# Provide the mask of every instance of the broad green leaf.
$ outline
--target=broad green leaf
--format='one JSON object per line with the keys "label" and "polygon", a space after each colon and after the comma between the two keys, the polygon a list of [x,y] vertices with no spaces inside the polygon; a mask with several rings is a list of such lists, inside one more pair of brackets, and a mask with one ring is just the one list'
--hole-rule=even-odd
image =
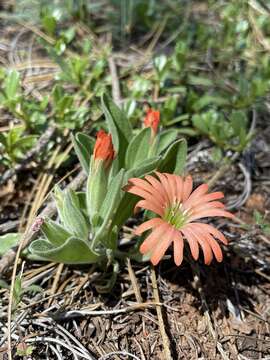
{"label": "broad green leaf", "polygon": [[88,174],[90,165],[91,156],[94,146],[94,141],[92,138],[85,134],[81,133],[78,133],[74,136],[72,136],[72,140],[75,151],[82,166],[86,173]]}
{"label": "broad green leaf", "polygon": [[13,146],[19,148],[17,149],[22,149],[31,147],[34,143],[36,141],[37,137],[36,135],[29,135],[27,136],[22,137],[24,138],[18,139],[15,143],[14,141]]}
{"label": "broad green leaf", "polygon": [[115,178],[113,178],[108,188],[107,193],[99,213],[100,216],[103,220],[101,227],[99,228],[93,241],[95,245],[99,239],[103,238],[108,231],[112,223],[112,221],[117,210],[119,204],[123,195],[123,193],[121,189],[123,184],[124,172],[122,168]]}
{"label": "broad green leaf", "polygon": [[55,185],[53,193],[53,197],[55,202],[56,202],[57,211],[61,221],[64,223],[63,208],[64,196],[64,191],[62,191],[58,185]]}
{"label": "broad green leaf", "polygon": [[106,247],[110,249],[115,250],[117,249],[118,240],[119,228],[116,226],[115,226],[111,228],[108,234],[107,239],[105,239],[105,243]]}
{"label": "broad green leaf", "polygon": [[6,96],[8,99],[9,100],[13,100],[15,99],[19,88],[20,78],[19,73],[16,71],[14,70],[10,72],[5,80],[4,85],[4,89]]}
{"label": "broad green leaf", "polygon": [[209,129],[207,119],[202,115],[197,114],[193,116],[192,115],[192,120],[193,126],[199,130],[204,134],[208,134]]}
{"label": "broad green leaf", "polygon": [[86,216],[88,216],[87,211],[86,196],[86,192],[82,191],[78,192],[76,192],[76,195],[79,203],[79,207],[81,211],[85,213]]}
{"label": "broad green leaf", "polygon": [[190,116],[189,114],[183,114],[181,115],[176,117],[171,120],[165,122],[165,125],[168,126],[174,125],[181,122],[187,122],[189,120]]}
{"label": "broad green leaf", "polygon": [[9,234],[1,235],[0,238],[0,256],[2,256],[11,248],[19,244],[22,234],[18,233],[7,233]]}
{"label": "broad green leaf", "polygon": [[188,136],[193,137],[198,135],[198,130],[195,129],[190,127],[181,127],[178,131],[179,134],[187,135]]}
{"label": "broad green leaf", "polygon": [[160,164],[158,168],[159,171],[162,172],[174,173],[178,175],[182,174],[185,166],[187,153],[187,143],[185,139],[180,139],[176,141],[167,149],[167,150],[163,156]]}
{"label": "broad green leaf", "polygon": [[135,168],[144,161],[148,158],[151,136],[151,128],[144,128],[131,140],[126,151],[125,162],[125,168],[128,169]]}
{"label": "broad green leaf", "polygon": [[87,209],[91,224],[93,225],[92,221],[94,216],[98,214],[103,202],[106,195],[107,189],[108,175],[106,172],[104,161],[100,160],[94,161],[93,159],[91,162],[91,170],[88,177],[87,181],[86,196]]}
{"label": "broad green leaf", "polygon": [[134,177],[140,177],[145,175],[155,170],[159,167],[160,161],[161,163],[162,157],[160,156],[155,156],[157,157],[153,157],[146,160],[140,165],[137,167],[133,169],[128,170],[125,174],[124,181],[124,186],[126,182],[127,184],[128,179]]}
{"label": "broad green leaf", "polygon": [[197,112],[198,111],[211,104],[213,104],[219,106],[229,105],[229,100],[224,97],[219,96],[205,95],[204,95],[194,104],[194,108]]}
{"label": "broad green leaf", "polygon": [[41,17],[41,22],[43,27],[47,33],[51,36],[53,36],[55,32],[57,23],[55,17],[50,15],[43,15],[45,16]]}
{"label": "broad green leaf", "polygon": [[112,227],[112,229],[115,225],[117,228],[121,228],[122,226],[128,218],[132,216],[136,203],[139,201],[139,197],[137,197],[133,194],[125,193],[118,207],[113,220]]}
{"label": "broad green leaf", "polygon": [[129,121],[122,110],[118,108],[110,98],[105,94],[104,94],[102,98],[102,107],[108,126],[109,130],[112,135],[113,143],[116,151],[119,158],[120,163],[120,167],[124,166],[125,152],[132,137],[132,129]]}
{"label": "broad green leaf", "polygon": [[63,218],[65,227],[74,235],[82,239],[87,240],[89,235],[89,227],[85,218],[82,212],[79,207],[79,202],[76,196],[75,192],[69,189],[69,190],[65,192],[63,204]]}
{"label": "broad green leaf", "polygon": [[162,153],[172,142],[176,140],[178,132],[178,130],[172,129],[168,129],[170,130],[166,130],[160,133],[158,141],[158,154]]}
{"label": "broad green leaf", "polygon": [[233,111],[230,117],[231,127],[232,125],[235,135],[241,136],[240,135],[241,131],[243,135],[245,132],[246,134],[247,124],[247,119],[246,114],[242,111]]}
{"label": "broad green leaf", "polygon": [[42,224],[41,229],[42,232],[50,243],[55,246],[59,246],[65,242],[72,235],[61,226],[55,222],[49,219],[48,219]]}
{"label": "broad green leaf", "polygon": [[124,169],[121,169],[117,175],[112,179],[108,187],[107,192],[99,213],[102,218],[106,221],[110,218],[111,218],[122,197],[122,191],[121,189],[123,184],[124,174]]}
{"label": "broad green leaf", "polygon": [[70,237],[65,243],[58,247],[53,247],[50,243],[43,239],[39,239],[34,241],[30,244],[30,250],[33,254],[38,256],[46,260],[62,263],[69,264],[89,264],[98,262],[100,260],[100,256],[91,250],[86,242],[82,240],[75,237]]}

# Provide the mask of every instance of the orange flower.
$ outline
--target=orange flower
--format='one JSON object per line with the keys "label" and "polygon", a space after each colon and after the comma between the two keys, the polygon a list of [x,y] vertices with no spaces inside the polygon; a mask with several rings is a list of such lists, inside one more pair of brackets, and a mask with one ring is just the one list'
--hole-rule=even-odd
{"label": "orange flower", "polygon": [[96,160],[98,159],[106,161],[105,162],[106,166],[110,165],[115,156],[115,152],[113,146],[111,135],[102,130],[100,130],[99,132],[98,130],[96,142],[94,148],[94,152],[93,152],[95,161]]}
{"label": "orange flower", "polygon": [[193,257],[196,261],[199,256],[199,246],[202,248],[205,264],[210,264],[214,255],[218,262],[222,262],[223,256],[220,246],[215,238],[227,245],[228,241],[221,232],[212,226],[201,222],[196,222],[197,219],[213,216],[219,216],[233,218],[234,215],[224,210],[224,204],[216,200],[224,197],[223,192],[218,192],[208,193],[208,184],[203,184],[197,187],[192,193],[193,181],[191,176],[183,177],[171,174],[156,172],[158,179],[149,175],[145,176],[145,180],[137,178],[133,178],[129,179],[128,184],[125,190],[142,198],[136,205],[135,210],[141,208],[149,210],[160,216],[151,219],[143,223],[135,230],[135,234],[139,235],[148,230],[152,230],[150,235],[145,239],[140,248],[141,253],[150,255],[151,262],[155,265],[161,260],[169,246],[173,243],[174,249],[174,258],[175,264],[179,266],[182,262],[183,258],[184,238],[188,243]]}
{"label": "orange flower", "polygon": [[154,134],[156,134],[158,129],[158,127],[160,120],[160,112],[152,109],[151,108],[147,110],[147,112],[146,116],[144,120],[144,125],[147,127],[151,127],[152,130]]}

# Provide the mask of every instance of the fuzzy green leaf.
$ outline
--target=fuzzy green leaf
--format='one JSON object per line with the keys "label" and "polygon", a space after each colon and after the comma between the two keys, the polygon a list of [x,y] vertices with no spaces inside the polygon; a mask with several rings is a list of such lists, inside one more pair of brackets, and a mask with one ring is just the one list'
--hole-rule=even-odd
{"label": "fuzzy green leaf", "polygon": [[158,154],[162,153],[172,142],[176,140],[178,132],[178,130],[172,129],[168,129],[170,130],[166,130],[160,133],[158,140]]}
{"label": "fuzzy green leaf", "polygon": [[87,180],[86,199],[88,213],[90,220],[91,224],[93,224],[93,218],[99,211],[106,195],[107,189],[108,175],[106,172],[104,161],[100,160],[96,162],[92,161],[91,170]]}
{"label": "fuzzy green leaf", "polygon": [[102,98],[102,107],[108,126],[109,130],[112,135],[113,144],[120,162],[120,167],[124,167],[125,152],[132,137],[132,129],[129,121],[122,110],[118,108],[118,106],[113,102],[111,98],[104,94]]}
{"label": "fuzzy green leaf", "polygon": [[61,245],[72,235],[61,226],[55,222],[49,219],[42,224],[41,229],[42,232],[47,239],[51,244],[55,246],[59,246]]}
{"label": "fuzzy green leaf", "polygon": [[93,150],[94,146],[94,140],[89,136],[85,134],[81,133],[78,133],[74,136],[72,136],[72,140],[75,151],[81,164],[83,169],[84,169],[87,174],[89,173],[90,162],[91,158],[91,154]]}
{"label": "fuzzy green leaf", "polygon": [[19,244],[20,240],[22,235],[19,233],[7,233],[9,234],[1,235],[0,238],[0,256],[2,256],[11,248]]}
{"label": "fuzzy green leaf", "polygon": [[96,263],[100,259],[99,255],[92,251],[86,242],[82,240],[75,237],[70,237],[65,243],[58,247],[53,246],[47,241],[43,239],[39,239],[32,242],[30,246],[30,251],[34,254],[45,260],[68,264],[85,264]]}
{"label": "fuzzy green leaf", "polygon": [[121,189],[123,184],[124,174],[124,169],[122,168],[115,178],[113,178],[109,185],[107,193],[99,213],[100,217],[103,221],[101,227],[99,228],[93,241],[94,244],[96,244],[98,240],[105,237],[112,223],[112,220],[123,195],[123,193]]}
{"label": "fuzzy green leaf", "polygon": [[167,150],[163,156],[160,164],[158,168],[159,171],[162,172],[174,173],[178,175],[182,174],[185,166],[187,153],[187,143],[185,139],[180,139],[176,141],[167,149]]}
{"label": "fuzzy green leaf", "polygon": [[99,213],[101,217],[105,220],[111,217],[116,208],[120,201],[122,196],[122,190],[121,190],[123,183],[124,173],[124,169],[121,169],[117,175],[112,179],[108,187],[107,193],[102,205]]}
{"label": "fuzzy green leaf", "polygon": [[16,71],[14,70],[10,72],[5,80],[4,84],[4,88],[5,94],[8,100],[14,100],[16,96],[18,89],[19,89],[20,77],[19,73]]}
{"label": "fuzzy green leaf", "polygon": [[74,235],[82,239],[88,239],[89,233],[89,227],[85,218],[82,212],[79,207],[79,201],[74,191],[69,189],[64,195],[63,206],[63,218],[65,227]]}
{"label": "fuzzy green leaf", "polygon": [[150,147],[151,132],[151,128],[144,128],[134,137],[133,138],[128,146],[126,153],[125,160],[125,164],[127,169],[135,168],[140,164],[146,159],[148,158],[149,151]]}
{"label": "fuzzy green leaf", "polygon": [[58,214],[60,218],[60,220],[64,223],[63,209],[64,195],[64,190],[63,192],[57,184],[54,188],[53,195],[54,200],[56,204]]}

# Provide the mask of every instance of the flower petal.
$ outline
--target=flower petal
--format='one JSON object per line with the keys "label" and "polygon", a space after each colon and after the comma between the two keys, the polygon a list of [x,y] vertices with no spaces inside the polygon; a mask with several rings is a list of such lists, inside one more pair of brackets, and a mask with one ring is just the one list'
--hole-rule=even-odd
{"label": "flower petal", "polygon": [[183,234],[187,241],[189,245],[190,249],[192,255],[195,260],[198,260],[199,254],[199,248],[198,243],[196,239],[186,226],[180,229],[180,230],[182,234]]}
{"label": "flower petal", "polygon": [[175,231],[173,235],[172,234],[174,249],[174,261],[177,266],[180,266],[183,260],[183,255],[184,243],[183,238],[180,232],[176,230]]}
{"label": "flower petal", "polygon": [[202,224],[197,224],[193,223],[192,225],[191,223],[193,229],[196,229],[196,231],[204,240],[208,242],[218,262],[221,262],[223,259],[223,254],[221,249],[219,245],[215,239],[214,239],[206,228],[204,228],[200,226]]}
{"label": "flower petal", "polygon": [[170,225],[164,222],[164,223],[159,226],[153,230],[151,234],[147,237],[141,245],[140,247],[140,251],[143,255],[144,254],[151,252],[152,253],[155,247],[156,246],[157,246],[159,242],[162,237],[163,233],[167,232],[171,227]]}
{"label": "flower petal", "polygon": [[167,178],[168,183],[168,187],[170,195],[171,201],[172,203],[176,203],[175,202],[177,198],[177,190],[176,186],[175,177],[173,174],[164,173],[164,174]]}
{"label": "flower petal", "polygon": [[211,247],[216,259],[218,262],[222,262],[223,258],[223,254],[219,244],[217,242],[209,233],[207,236],[207,238],[208,242]]}
{"label": "flower petal", "polygon": [[159,207],[156,206],[153,202],[146,200],[140,200],[135,206],[134,212],[136,213],[138,209],[139,208],[140,208],[144,209],[149,210],[161,216],[163,215],[163,210]]}
{"label": "flower petal", "polygon": [[169,226],[169,227],[166,232],[164,232],[160,239],[158,244],[154,249],[152,253],[151,259],[150,259],[153,265],[157,265],[161,259],[162,259],[165,254],[166,251],[172,242],[172,236],[175,230],[172,226]]}
{"label": "flower petal", "polygon": [[234,218],[234,215],[229,212],[225,211],[226,210],[215,209],[211,209],[209,210],[201,211],[192,215],[189,219],[190,222],[201,218],[216,216],[221,217]]}
{"label": "flower petal", "polygon": [[228,240],[226,238],[219,230],[208,224],[202,223],[193,223],[200,227],[204,230],[208,232],[218,239],[223,243],[226,245],[228,244]]}
{"label": "flower petal", "polygon": [[194,206],[193,204],[196,200],[200,198],[205,194],[207,193],[208,189],[208,185],[206,184],[201,184],[200,186],[195,189],[189,197],[183,204],[183,205],[185,209],[189,209],[190,207]]}
{"label": "flower petal", "polygon": [[199,205],[191,209],[195,213],[205,210],[218,208],[220,209],[224,209],[225,207],[226,206],[222,203],[217,201],[211,201],[213,202],[208,202],[204,204]]}
{"label": "flower petal", "polygon": [[192,191],[193,183],[192,177],[189,175],[185,178],[183,186],[183,202],[185,202],[189,197]]}
{"label": "flower petal", "polygon": [[152,228],[158,227],[159,226],[164,223],[166,222],[160,218],[153,218],[145,222],[140,225],[135,229],[134,234],[139,235],[140,235],[144,232]]}
{"label": "flower petal", "polygon": [[157,207],[162,213],[163,209],[160,203],[157,199],[156,197],[151,194],[150,194],[144,190],[136,186],[132,186],[126,191],[128,192],[141,197],[145,200],[151,203]]}
{"label": "flower petal", "polygon": [[[166,199],[163,195],[161,190],[164,190],[159,188],[158,189],[147,181],[139,178],[132,178],[128,180],[128,183],[144,190],[156,197],[158,201],[160,201],[162,204]],[[129,190],[128,188],[127,191]]]}
{"label": "flower petal", "polygon": [[181,176],[175,176],[175,180],[177,189],[177,200],[180,202],[182,202],[183,194],[183,180]]}
{"label": "flower petal", "polygon": [[196,230],[196,227],[193,227],[191,223],[188,228],[188,229],[193,235],[200,245],[202,249],[204,256],[204,261],[206,265],[209,265],[211,262],[213,258],[213,255],[211,247],[208,242],[204,239],[201,238],[200,233],[199,234]]}
{"label": "flower petal", "polygon": [[188,205],[190,207],[195,207],[205,203],[208,202],[215,200],[220,199],[224,197],[224,194],[221,192],[214,192],[212,193],[203,195],[191,201]]}
{"label": "flower petal", "polygon": [[166,191],[167,197],[169,201],[169,204],[172,204],[173,202],[173,194],[167,178],[164,174],[157,171],[156,170],[156,174],[160,180],[161,184],[162,184],[165,191]]}
{"label": "flower petal", "polygon": [[154,177],[150,175],[146,175],[145,178],[155,189],[162,197],[164,202],[167,204],[169,201],[169,199],[167,193],[164,188],[162,184]]}

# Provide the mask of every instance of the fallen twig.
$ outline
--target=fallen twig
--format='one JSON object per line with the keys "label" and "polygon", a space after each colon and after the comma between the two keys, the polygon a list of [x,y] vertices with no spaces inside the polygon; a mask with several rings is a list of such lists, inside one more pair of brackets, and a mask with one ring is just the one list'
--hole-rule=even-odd
{"label": "fallen twig", "polygon": [[0,233],[6,234],[5,233],[10,231],[11,230],[15,229],[19,224],[19,220],[11,220],[5,223],[1,224],[0,225]]}
{"label": "fallen twig", "polygon": [[[50,316],[54,318],[54,319],[61,320],[85,316],[91,316],[112,315],[117,315],[131,312],[147,308],[152,308],[155,306],[159,306],[159,307],[163,305],[162,303],[152,302],[147,302],[143,303],[137,303],[128,307],[118,309],[106,310],[90,310],[86,309],[78,310],[73,310],[61,313],[59,313]],[[38,317],[45,315],[43,314],[38,314]]]}
{"label": "fallen twig", "polygon": [[156,303],[156,308],[158,319],[161,336],[162,338],[164,355],[164,359],[168,360],[172,360],[172,358],[170,348],[170,344],[169,339],[166,332],[162,315],[162,310],[161,310],[159,294],[157,285],[157,281],[156,276],[155,269],[152,265],[151,270],[151,277],[153,289],[154,298]]}

